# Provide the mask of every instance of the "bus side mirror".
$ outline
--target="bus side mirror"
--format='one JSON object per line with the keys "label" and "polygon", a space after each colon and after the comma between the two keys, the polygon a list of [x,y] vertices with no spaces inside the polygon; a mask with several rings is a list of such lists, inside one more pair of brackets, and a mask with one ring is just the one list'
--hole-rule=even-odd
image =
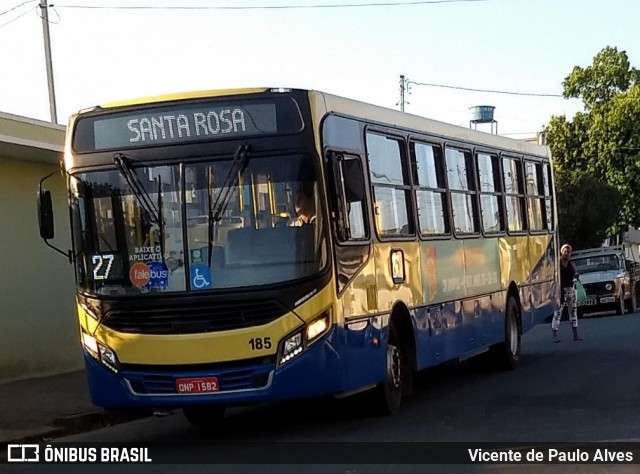
{"label": "bus side mirror", "polygon": [[37,204],[38,222],[40,235],[46,245],[61,254],[67,257],[69,263],[73,263],[73,254],[71,250],[66,252],[51,244],[47,241],[54,238],[54,222],[52,198],[50,190],[43,189],[43,182],[55,174],[57,172],[52,172],[40,181],[37,194]]}
{"label": "bus side mirror", "polygon": [[44,240],[49,240],[54,238],[54,222],[52,200],[50,190],[39,190],[37,194],[38,216],[38,220],[40,235]]}

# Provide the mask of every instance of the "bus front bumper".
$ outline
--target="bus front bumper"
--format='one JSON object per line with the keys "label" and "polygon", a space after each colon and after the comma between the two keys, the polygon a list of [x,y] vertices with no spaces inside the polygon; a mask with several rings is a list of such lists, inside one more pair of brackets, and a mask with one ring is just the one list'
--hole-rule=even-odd
{"label": "bus front bumper", "polygon": [[[147,366],[130,368],[126,367],[119,373],[112,372],[85,352],[85,359],[91,398],[95,405],[110,409],[139,408],[149,407],[160,408],[173,408],[201,404],[246,405],[267,401],[293,399],[324,395],[343,391],[347,382],[344,368],[339,364],[340,356],[333,343],[336,330],[332,330],[329,334],[295,359],[276,369],[275,357],[266,362],[239,364],[217,364],[212,367],[190,367],[185,370],[176,366],[169,367]],[[206,393],[186,394],[177,392],[176,379],[215,378],[219,384],[219,391]]]}

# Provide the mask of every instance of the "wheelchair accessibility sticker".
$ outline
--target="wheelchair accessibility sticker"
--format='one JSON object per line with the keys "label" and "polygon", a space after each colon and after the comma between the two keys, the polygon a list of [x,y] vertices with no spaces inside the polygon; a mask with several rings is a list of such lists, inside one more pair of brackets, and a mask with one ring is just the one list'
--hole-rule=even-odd
{"label": "wheelchair accessibility sticker", "polygon": [[191,286],[193,290],[198,290],[209,289],[212,285],[212,281],[211,268],[206,266],[197,265],[190,268],[190,274]]}

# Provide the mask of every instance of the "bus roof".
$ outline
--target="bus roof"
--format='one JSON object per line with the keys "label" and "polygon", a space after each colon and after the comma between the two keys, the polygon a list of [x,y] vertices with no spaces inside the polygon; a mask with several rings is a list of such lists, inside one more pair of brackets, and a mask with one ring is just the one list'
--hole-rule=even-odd
{"label": "bus roof", "polygon": [[183,92],[123,100],[106,103],[99,106],[102,108],[112,108],[124,106],[149,104],[163,102],[178,100],[203,98],[220,97],[229,95],[262,93],[268,90],[268,88],[248,88],[244,89],[230,89],[210,90],[190,92]]}
{"label": "bus roof", "polygon": [[[427,131],[430,135],[504,149],[519,153],[549,157],[550,152],[548,147],[525,141],[513,139],[439,121],[396,110],[334,95],[314,90],[308,90],[313,112],[322,115],[315,118],[319,121],[327,113],[334,113],[356,118],[360,118],[376,122],[382,125],[423,132]],[[175,93],[116,101],[99,105],[104,109],[110,109],[125,106],[149,104],[178,100],[217,97],[242,94],[260,94],[269,90],[280,91],[288,91],[292,89],[257,87],[251,88],[225,89]]]}
{"label": "bus roof", "polygon": [[452,139],[509,150],[514,152],[547,157],[551,156],[549,147],[479,131],[415,115],[384,107],[378,106],[317,91],[310,91],[311,100],[318,102],[313,110],[323,109],[328,113],[332,113],[361,118],[389,126],[429,133],[431,135],[448,139]]}

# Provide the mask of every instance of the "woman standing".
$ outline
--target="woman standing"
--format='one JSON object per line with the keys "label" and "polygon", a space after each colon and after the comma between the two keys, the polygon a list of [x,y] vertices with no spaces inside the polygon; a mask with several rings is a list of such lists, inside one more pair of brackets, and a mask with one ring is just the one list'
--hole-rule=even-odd
{"label": "woman standing", "polygon": [[572,327],[574,341],[579,341],[583,338],[579,335],[578,328],[578,323],[575,282],[578,277],[577,271],[575,266],[570,260],[572,248],[568,243],[561,246],[560,255],[560,272],[561,294],[560,307],[555,312],[552,321],[552,342],[562,342],[558,335],[558,331],[562,314],[566,307]]}

